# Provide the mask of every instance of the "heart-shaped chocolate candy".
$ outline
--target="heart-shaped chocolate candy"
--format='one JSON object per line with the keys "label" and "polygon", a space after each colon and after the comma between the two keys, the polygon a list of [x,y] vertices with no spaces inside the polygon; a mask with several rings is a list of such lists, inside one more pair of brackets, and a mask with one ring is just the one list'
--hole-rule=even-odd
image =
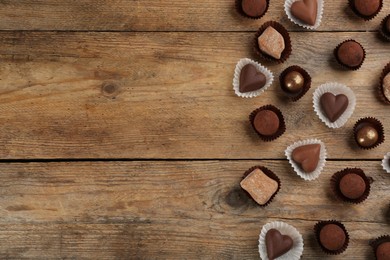
{"label": "heart-shaped chocolate candy", "polygon": [[292,153],[292,159],[301,166],[302,170],[307,173],[313,172],[317,167],[319,160],[321,145],[319,144],[308,144],[310,145],[305,145],[295,148]]}
{"label": "heart-shaped chocolate candy", "polygon": [[291,11],[292,15],[300,20],[305,23],[312,26],[315,24],[317,17],[317,0],[298,0],[291,5]]}
{"label": "heart-shaped chocolate candy", "polygon": [[293,245],[293,241],[292,238],[286,235],[282,235],[278,230],[274,229],[270,229],[267,233],[265,239],[266,243],[267,253],[269,259],[272,260],[286,253],[291,249]]}
{"label": "heart-shaped chocolate candy", "polygon": [[239,92],[244,93],[258,90],[265,86],[266,82],[266,77],[262,72],[258,71],[256,67],[255,66],[251,64],[246,64],[242,69],[240,75],[240,81]]}
{"label": "heart-shaped chocolate candy", "polygon": [[348,98],[347,96],[343,94],[335,95],[333,93],[327,92],[321,96],[320,101],[321,106],[326,116],[331,122],[335,122],[344,112],[347,108],[349,103]]}

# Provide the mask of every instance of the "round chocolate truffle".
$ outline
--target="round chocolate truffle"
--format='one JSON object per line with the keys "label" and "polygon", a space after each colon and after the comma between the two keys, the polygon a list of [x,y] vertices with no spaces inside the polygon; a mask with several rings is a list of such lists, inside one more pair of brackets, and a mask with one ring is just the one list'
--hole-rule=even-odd
{"label": "round chocolate truffle", "polygon": [[364,147],[370,147],[376,144],[379,138],[377,130],[372,126],[368,125],[365,125],[358,130],[356,134],[356,140],[358,143],[360,145]]}
{"label": "round chocolate truffle", "polygon": [[349,67],[355,67],[359,66],[363,63],[364,57],[364,51],[362,47],[359,43],[356,42],[351,40],[352,41],[347,41],[341,44],[338,48],[337,53],[337,57],[340,62],[344,65],[348,66]]}
{"label": "round chocolate truffle", "polygon": [[284,76],[283,82],[285,90],[291,93],[296,93],[300,91],[304,85],[304,78],[302,74],[297,71],[292,71],[288,73]]}
{"label": "round chocolate truffle", "polygon": [[267,5],[267,1],[265,0],[242,0],[241,5],[243,12],[247,15],[254,18],[262,16],[266,10]]}
{"label": "round chocolate truffle", "polygon": [[381,0],[354,0],[354,5],[357,12],[364,16],[371,16],[376,14],[379,10],[381,6]]}
{"label": "round chocolate truffle", "polygon": [[357,199],[361,197],[364,193],[366,190],[366,184],[363,178],[357,174],[353,173],[349,173],[344,176],[341,179],[339,183],[339,188],[342,194],[346,197],[350,199]]}
{"label": "round chocolate truffle", "polygon": [[379,245],[376,250],[376,254],[377,260],[389,260],[390,258],[390,242],[384,242]]}
{"label": "round chocolate truffle", "polygon": [[339,226],[335,224],[328,224],[321,228],[319,237],[321,245],[325,248],[330,251],[335,251],[339,250],[344,246],[346,239],[346,235],[344,230]]}
{"label": "round chocolate truffle", "polygon": [[260,110],[256,115],[253,123],[256,130],[261,134],[266,136],[270,136],[275,134],[278,130],[280,125],[280,121],[278,115],[274,112],[270,110]]}

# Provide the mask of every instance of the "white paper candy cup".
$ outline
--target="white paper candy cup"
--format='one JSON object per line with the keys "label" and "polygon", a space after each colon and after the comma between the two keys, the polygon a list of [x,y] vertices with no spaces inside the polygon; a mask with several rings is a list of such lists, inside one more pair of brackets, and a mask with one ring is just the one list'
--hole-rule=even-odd
{"label": "white paper candy cup", "polygon": [[[241,97],[246,98],[250,98],[258,96],[262,93],[268,88],[270,87],[274,79],[274,77],[271,71],[259,63],[256,62],[247,58],[242,58],[237,64],[235,68],[234,76],[233,81],[233,88],[235,92],[235,94]],[[251,64],[255,66],[257,70],[264,74],[266,78],[266,82],[265,86],[258,90],[244,93],[239,92],[240,80],[240,76],[242,68],[247,64]]]}
{"label": "white paper candy cup", "polygon": [[[319,177],[320,174],[325,165],[327,153],[326,152],[325,144],[319,140],[317,139],[309,139],[305,140],[299,141],[287,147],[286,151],[285,149],[285,154],[289,162],[292,166],[294,170],[299,176],[305,180],[310,181],[311,181]],[[292,153],[294,149],[299,147],[301,146],[308,145],[311,144],[321,144],[319,159],[317,167],[313,172],[309,173],[304,172],[300,167],[292,158]]]}
{"label": "white paper candy cup", "polygon": [[322,19],[324,3],[324,0],[317,0],[317,15],[315,24],[312,26],[304,23],[297,18],[292,15],[291,10],[291,5],[295,2],[300,0],[286,0],[284,5],[285,13],[286,13],[288,18],[294,23],[306,29],[314,30],[318,28],[320,26]]}
{"label": "white paper candy cup", "polygon": [[[318,87],[313,94],[313,106],[316,113],[320,120],[326,124],[330,128],[340,128],[346,123],[353,113],[356,105],[356,98],[354,92],[349,88],[342,84],[334,82],[326,83]],[[321,96],[327,92],[329,92],[335,95],[342,94],[346,95],[348,99],[348,107],[344,112],[335,122],[331,122],[328,118],[323,111],[321,107],[320,100]]]}
{"label": "white paper candy cup", "polygon": [[388,173],[390,173],[390,162],[389,164],[390,156],[390,152],[388,152],[384,157],[384,159],[382,161],[382,166],[384,170]]}
{"label": "white paper candy cup", "polygon": [[295,260],[300,259],[303,251],[304,245],[302,236],[297,229],[290,225],[283,222],[275,221],[276,222],[271,222],[264,225],[259,236],[259,252],[261,259],[265,260],[269,260],[267,253],[266,243],[265,239],[267,232],[271,229],[275,229],[279,231],[283,235],[287,235],[291,237],[293,241],[293,246],[288,252],[281,256],[275,259],[280,260]]}

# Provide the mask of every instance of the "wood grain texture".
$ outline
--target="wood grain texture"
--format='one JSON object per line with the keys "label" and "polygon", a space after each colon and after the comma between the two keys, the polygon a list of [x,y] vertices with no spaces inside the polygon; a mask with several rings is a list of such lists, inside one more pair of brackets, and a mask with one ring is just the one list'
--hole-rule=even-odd
{"label": "wood grain texture", "polygon": [[[351,244],[344,255],[329,259],[365,259],[372,254],[367,242],[379,235],[389,233],[390,215],[389,209],[390,195],[387,191],[390,184],[390,178],[381,168],[378,161],[364,162],[328,162],[320,178],[312,182],[303,181],[291,169],[286,161],[267,161],[142,162],[99,162],[45,163],[22,163],[2,164],[0,191],[1,216],[0,221],[0,257],[31,257],[40,258],[79,257],[159,259],[163,258],[188,259],[258,259],[257,240],[262,226],[271,221],[284,221],[295,226],[303,235],[305,246],[303,259],[317,259],[325,257],[314,240],[312,230],[318,220],[339,219],[345,224],[351,237]],[[329,188],[329,179],[333,172],[348,167],[360,167],[374,179],[369,198],[360,205],[345,204],[335,199]],[[258,207],[238,186],[244,170],[259,164],[266,166],[278,175],[282,183],[281,189],[271,204],[265,208]]]}
{"label": "wood grain texture", "polygon": [[[253,33],[98,33],[0,32],[0,57],[3,61],[0,65],[0,123],[0,157],[8,159],[21,158],[245,158],[249,159],[284,158],[284,148],[301,138],[319,138],[327,144],[328,158],[369,158],[380,159],[388,150],[389,141],[370,151],[361,151],[353,142],[351,130],[355,122],[361,117],[374,116],[381,120],[386,130],[390,129],[387,106],[378,101],[375,91],[382,68],[390,61],[390,52],[388,46],[377,38],[375,33],[321,33],[299,32],[291,33],[293,48],[292,56],[284,65],[265,64],[276,74],[273,86],[259,97],[247,100],[235,96],[231,85],[235,63],[242,57],[255,57],[250,53]],[[357,97],[357,107],[352,117],[344,127],[337,130],[328,129],[316,116],[312,108],[312,93],[317,86],[328,81],[337,81],[351,86]],[[267,143],[260,141],[248,123],[248,116],[253,109],[266,104],[274,104],[283,111],[287,125],[287,133],[275,142]],[[301,65],[311,74],[313,87],[303,99],[296,103],[286,102],[279,88],[278,77],[281,70],[293,64]],[[335,62],[332,52],[337,43],[352,37],[361,42],[367,51],[367,58],[361,69],[356,72],[342,71]]]}
{"label": "wood grain texture", "polygon": [[[253,20],[242,17],[235,10],[235,0],[209,0],[187,1],[175,0],[171,1],[157,0],[136,0],[132,1],[120,0],[91,0],[79,1],[71,0],[67,1],[51,0],[30,0],[16,1],[2,0],[0,4],[0,30],[48,30],[117,31],[254,31],[264,22],[268,20],[279,20],[291,30],[303,30],[287,19],[283,6],[284,0],[271,0],[268,13],[261,20]],[[390,2],[385,0],[383,8],[377,17],[371,21],[366,22],[353,14],[348,5],[346,0],[325,1],[325,9],[320,31],[358,31],[377,30],[379,23],[390,11]]]}

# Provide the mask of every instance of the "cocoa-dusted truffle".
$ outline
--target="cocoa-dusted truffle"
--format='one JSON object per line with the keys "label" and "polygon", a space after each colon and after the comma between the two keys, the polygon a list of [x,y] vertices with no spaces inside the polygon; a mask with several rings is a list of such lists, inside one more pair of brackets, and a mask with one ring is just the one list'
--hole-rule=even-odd
{"label": "cocoa-dusted truffle", "polygon": [[327,249],[327,250],[334,251],[340,250],[343,246],[345,242],[346,238],[346,234],[342,228],[335,224],[326,224],[320,231],[320,241],[321,245]]}
{"label": "cocoa-dusted truffle", "polygon": [[277,138],[282,135],[285,131],[285,125],[284,118],[282,114],[279,109],[278,109],[272,105],[267,105],[257,109],[250,114],[249,118],[252,126],[261,139],[265,141],[271,141]]}
{"label": "cocoa-dusted truffle", "polygon": [[241,7],[243,12],[248,16],[253,18],[257,18],[260,17],[266,12],[268,4],[266,0],[242,0],[241,3]]}
{"label": "cocoa-dusted truffle", "polygon": [[378,246],[376,250],[376,254],[377,260],[389,260],[390,258],[390,242],[384,242]]}
{"label": "cocoa-dusted truffle", "polygon": [[341,179],[339,183],[339,188],[342,194],[346,197],[350,199],[357,199],[361,197],[365,192],[367,187],[363,178],[357,174],[353,173],[349,173],[344,176]]}
{"label": "cocoa-dusted truffle", "polygon": [[378,13],[382,5],[381,0],[354,0],[352,1],[355,9],[361,16],[364,16],[369,17]]}
{"label": "cocoa-dusted truffle", "polygon": [[349,241],[349,237],[348,233],[343,224],[339,222],[334,220],[328,221],[321,221],[316,224],[314,228],[316,238],[320,246],[325,253],[334,255],[341,254],[347,248]]}
{"label": "cocoa-dusted truffle", "polygon": [[350,69],[356,69],[360,67],[363,62],[365,57],[365,53],[363,47],[357,42],[353,40],[349,40],[342,43],[337,47],[335,52],[336,58],[340,64]]}

